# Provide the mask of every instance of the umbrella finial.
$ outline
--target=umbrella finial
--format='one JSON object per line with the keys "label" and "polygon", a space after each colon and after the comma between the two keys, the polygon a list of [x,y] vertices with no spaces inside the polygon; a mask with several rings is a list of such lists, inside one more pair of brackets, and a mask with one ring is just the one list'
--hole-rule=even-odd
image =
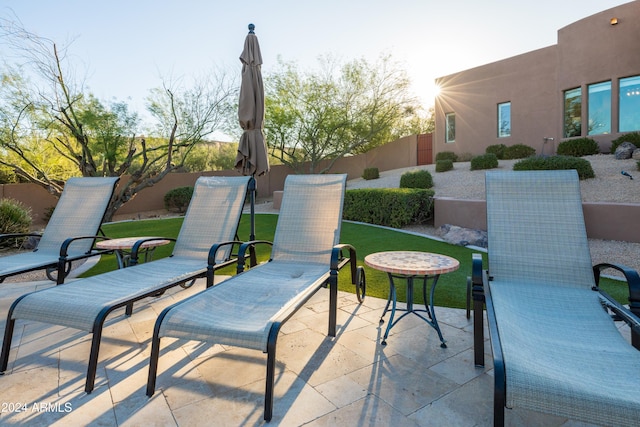
{"label": "umbrella finial", "polygon": [[250,34],[254,34],[255,25],[251,23],[248,25],[249,33]]}

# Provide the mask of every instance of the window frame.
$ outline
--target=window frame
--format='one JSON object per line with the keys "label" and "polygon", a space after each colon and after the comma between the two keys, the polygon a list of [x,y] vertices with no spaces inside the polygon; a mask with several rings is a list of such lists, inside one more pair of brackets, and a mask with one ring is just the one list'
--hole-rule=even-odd
{"label": "window frame", "polygon": [[[497,106],[497,138],[506,138],[511,136],[511,100],[506,102],[498,103]],[[503,115],[506,106],[508,116],[507,120],[504,120]],[[508,123],[506,130],[502,123],[504,122]]]}
{"label": "window frame", "polygon": [[445,113],[445,143],[455,143],[456,139],[455,118],[455,112]]}

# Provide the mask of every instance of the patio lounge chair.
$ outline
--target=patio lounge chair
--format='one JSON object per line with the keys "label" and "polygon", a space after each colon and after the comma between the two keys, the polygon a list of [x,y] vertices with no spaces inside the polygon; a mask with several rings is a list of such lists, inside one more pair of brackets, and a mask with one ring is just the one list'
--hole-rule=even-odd
{"label": "patio lounge chair", "polygon": [[[363,267],[357,267],[355,249],[349,245],[338,245],[346,175],[291,175],[286,178],[283,198],[269,262],[243,272],[215,286],[163,310],[156,323],[153,337],[147,391],[148,396],[154,395],[161,337],[169,337],[203,341],[258,350],[267,353],[266,389],[264,407],[264,419],[268,421],[272,418],[276,351],[276,342],[280,328],[319,289],[328,284],[330,289],[329,336],[336,336],[336,326],[338,270],[349,262],[351,266],[351,281],[355,284],[358,300],[362,301],[365,290]],[[244,243],[238,258],[240,264],[242,251],[253,243]],[[349,258],[342,258],[341,251],[349,249]]]}
{"label": "patio lounge chair", "polygon": [[[105,213],[118,181],[118,177],[75,177],[68,179],[51,217],[42,235],[34,233],[0,235],[0,239],[34,236],[41,237],[35,251],[0,257],[0,283],[8,277],[37,270],[46,269],[48,278],[55,281],[59,284],[63,283],[65,276],[69,273],[71,262],[102,253],[91,249],[103,221]],[[55,270],[59,271],[55,279],[52,274]]]}
{"label": "patio lounge chair", "polygon": [[504,408],[518,407],[594,424],[622,426],[637,426],[640,419],[640,351],[630,344],[617,327],[613,320],[625,320],[631,328],[632,342],[639,348],[640,319],[598,288],[601,270],[613,268],[624,273],[631,292],[630,305],[638,314],[640,309],[640,278],[636,272],[614,264],[600,264],[592,267],[582,208],[579,181],[575,170],[562,171],[486,172],[486,179],[489,271],[482,271],[482,258],[476,253],[473,259],[474,341],[476,366],[484,365],[483,306],[485,302],[495,370],[494,409],[494,425],[504,425]]}
{"label": "patio lounge chair", "polygon": [[[236,262],[230,255],[234,240],[244,204],[249,177],[202,177],[197,180],[194,192],[171,256],[145,263],[70,282],[66,284],[26,294],[14,301],[9,310],[0,360],[0,372],[4,372],[7,368],[14,326],[17,319],[31,320],[79,329],[92,333],[92,341],[87,372],[85,390],[88,394],[93,390],[103,325],[108,315],[117,309],[126,306],[126,315],[131,315],[133,303],[147,297],[156,295],[174,286],[188,282],[207,275],[207,286],[212,286],[214,270]],[[132,259],[136,257],[137,246],[143,241],[134,244]]]}

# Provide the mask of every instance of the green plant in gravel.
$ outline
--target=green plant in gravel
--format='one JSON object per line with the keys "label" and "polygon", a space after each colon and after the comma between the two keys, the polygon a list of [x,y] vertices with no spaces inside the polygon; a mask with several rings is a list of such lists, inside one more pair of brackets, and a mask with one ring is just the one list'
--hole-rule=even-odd
{"label": "green plant in gravel", "polygon": [[404,188],[427,189],[433,187],[433,178],[431,174],[428,170],[422,170],[410,171],[405,173],[401,175],[399,187]]}
{"label": "green plant in gravel", "polygon": [[425,189],[395,189],[374,188],[370,189],[361,189],[347,190],[344,198],[343,215],[344,219],[397,228],[403,227],[409,224],[426,222],[431,217],[433,206],[433,199],[434,191]]}
{"label": "green plant in gravel", "polygon": [[516,162],[513,167],[513,171],[534,170],[566,170],[575,169],[578,173],[580,180],[596,177],[590,162],[588,160],[580,158],[568,156],[551,156],[549,157],[533,157]]}
{"label": "green plant in gravel", "polygon": [[498,159],[500,160],[504,159],[505,153],[507,146],[504,144],[497,144],[493,145],[489,145],[485,150],[485,154],[495,154]]}
{"label": "green plant in gravel", "polygon": [[453,169],[453,163],[450,159],[446,159],[444,160],[440,160],[436,161],[435,170],[435,172],[445,172]]}
{"label": "green plant in gravel", "polygon": [[529,157],[534,156],[536,153],[535,149],[531,147],[524,144],[514,144],[516,145],[508,146],[505,150],[504,155],[504,159],[523,159]]}
{"label": "green plant in gravel", "polygon": [[477,156],[471,159],[470,168],[472,170],[492,169],[498,167],[498,159],[496,155],[492,153],[488,153],[486,154]]}
{"label": "green plant in gravel", "polygon": [[611,150],[610,148],[611,153],[615,152],[617,147],[624,142],[628,142],[633,143],[636,147],[640,147],[640,132],[631,132],[620,136],[612,141]]}
{"label": "green plant in gravel", "polygon": [[[20,202],[12,199],[0,199],[0,234],[27,233],[30,231],[32,220],[30,209]],[[24,239],[20,238],[21,239],[8,239],[0,240],[0,246],[5,247],[12,247],[19,246]]]}
{"label": "green plant in gravel", "polygon": [[456,162],[458,161],[458,157],[455,153],[448,151],[441,151],[443,152],[438,152],[435,159],[436,161],[441,160],[451,160],[452,162]]}
{"label": "green plant in gravel", "polygon": [[174,212],[184,213],[187,209],[193,194],[194,187],[190,186],[183,187],[178,187],[168,191],[164,197],[164,205],[167,210]]}
{"label": "green plant in gravel", "polygon": [[366,180],[378,179],[380,175],[379,174],[379,169],[376,167],[373,167],[369,168],[365,168],[363,172],[362,178]]}
{"label": "green plant in gravel", "polygon": [[597,154],[599,153],[599,148],[598,144],[594,139],[586,137],[566,140],[559,143],[556,151],[558,155],[563,155],[567,156],[580,157]]}

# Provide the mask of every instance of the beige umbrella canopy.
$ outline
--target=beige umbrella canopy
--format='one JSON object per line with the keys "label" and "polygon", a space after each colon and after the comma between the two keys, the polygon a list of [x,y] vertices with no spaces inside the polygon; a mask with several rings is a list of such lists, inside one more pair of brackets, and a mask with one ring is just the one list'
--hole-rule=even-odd
{"label": "beige umbrella canopy", "polygon": [[249,23],[249,32],[245,40],[244,49],[240,57],[242,64],[242,74],[239,101],[238,116],[240,125],[244,131],[239,142],[238,152],[235,167],[244,175],[259,176],[269,171],[269,165],[263,132],[264,112],[264,89],[261,71],[262,59],[258,39],[254,32],[255,25]]}

